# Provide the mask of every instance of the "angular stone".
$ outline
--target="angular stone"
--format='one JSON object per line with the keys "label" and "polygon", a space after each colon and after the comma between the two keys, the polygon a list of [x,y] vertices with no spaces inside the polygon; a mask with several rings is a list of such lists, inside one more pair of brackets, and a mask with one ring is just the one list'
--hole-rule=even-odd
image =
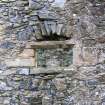
{"label": "angular stone", "polygon": [[46,28],[44,24],[40,22],[40,25],[42,36],[46,36],[47,34]]}
{"label": "angular stone", "polygon": [[8,90],[12,90],[12,88],[7,86],[7,84],[5,82],[1,81],[0,82],[0,90],[6,90],[4,91]]}
{"label": "angular stone", "polygon": [[24,75],[29,75],[29,69],[27,68],[19,68],[18,70],[19,74]]}
{"label": "angular stone", "polygon": [[8,70],[2,71],[2,74],[1,72],[0,77],[1,75],[5,76],[9,75],[16,74],[16,70],[14,69],[10,69]]}
{"label": "angular stone", "polygon": [[57,27],[57,35],[60,35],[62,30],[63,24],[58,24]]}
{"label": "angular stone", "polygon": [[51,95],[47,96],[47,95],[43,97],[42,101],[42,105],[51,105],[52,99]]}
{"label": "angular stone", "polygon": [[55,34],[57,31],[57,23],[55,22],[51,22],[51,26],[52,34]]}
{"label": "angular stone", "polygon": [[[47,31],[47,35],[54,34],[56,34],[57,30],[57,23],[52,21],[46,21],[44,22],[45,26],[45,27]],[[51,34],[51,32],[52,32],[52,33]]]}
{"label": "angular stone", "polygon": [[5,60],[5,64],[9,67],[26,67],[35,66],[35,59],[33,58],[28,59],[16,58],[17,59],[12,60],[14,59],[7,59]]}
{"label": "angular stone", "polygon": [[[43,7],[42,2],[44,5],[44,2],[39,0],[33,1],[35,0],[28,0],[29,2],[29,7],[33,9],[37,9],[35,10],[42,8]],[[41,2],[41,3],[40,4],[40,2]]]}
{"label": "angular stone", "polygon": [[92,80],[87,80],[86,83],[87,86],[94,86],[98,85],[98,81],[94,79]]}
{"label": "angular stone", "polygon": [[48,37],[51,33],[51,30],[49,29],[48,22],[46,21],[44,21],[45,28],[47,32]]}
{"label": "angular stone", "polygon": [[57,90],[62,91],[66,89],[65,79],[63,78],[55,78],[57,79],[53,79],[55,80],[53,81],[57,89]]}
{"label": "angular stone", "polygon": [[41,30],[38,26],[33,26],[34,30],[34,32],[35,32],[33,36],[37,39],[40,39],[38,40],[42,39],[42,35]]}
{"label": "angular stone", "polygon": [[23,30],[20,30],[17,34],[17,40],[23,41],[28,40],[29,40],[32,34],[33,30],[33,28],[29,26],[27,27]]}
{"label": "angular stone", "polygon": [[56,15],[54,12],[48,12],[50,11],[43,9],[45,10],[43,10],[38,13],[39,18],[42,19],[49,21],[50,20],[54,20],[58,19],[57,13]]}
{"label": "angular stone", "polygon": [[87,38],[85,39],[83,39],[82,42],[83,46],[86,47],[94,47],[96,43],[95,39],[89,38],[91,39]]}
{"label": "angular stone", "polygon": [[7,49],[11,49],[15,47],[15,44],[13,42],[5,41],[7,42],[3,42],[0,44],[0,48]]}

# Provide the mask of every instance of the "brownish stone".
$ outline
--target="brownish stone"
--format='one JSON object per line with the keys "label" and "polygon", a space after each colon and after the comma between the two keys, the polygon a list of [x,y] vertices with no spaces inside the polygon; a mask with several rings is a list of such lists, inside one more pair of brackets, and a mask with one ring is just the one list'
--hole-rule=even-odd
{"label": "brownish stone", "polygon": [[29,58],[34,56],[35,54],[34,55],[34,50],[32,49],[24,49],[22,53],[18,55],[20,56],[18,57],[25,58]]}
{"label": "brownish stone", "polygon": [[17,58],[13,60],[11,59],[6,59],[5,62],[8,67],[30,67],[28,66],[32,67],[30,66],[35,66],[35,59],[33,58],[24,59],[20,58]]}
{"label": "brownish stone", "polygon": [[95,40],[99,43],[105,43],[105,37],[100,37]]}

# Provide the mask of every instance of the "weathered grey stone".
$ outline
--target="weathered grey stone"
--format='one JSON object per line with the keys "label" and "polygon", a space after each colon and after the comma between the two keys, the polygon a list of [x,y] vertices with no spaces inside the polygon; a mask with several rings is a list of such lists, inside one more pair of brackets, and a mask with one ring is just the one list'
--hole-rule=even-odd
{"label": "weathered grey stone", "polygon": [[64,105],[67,105],[74,104],[75,97],[71,96],[69,96],[65,98],[64,101]]}
{"label": "weathered grey stone", "polygon": [[1,97],[0,98],[0,105],[4,105],[2,104],[6,105],[11,103],[10,102],[11,98],[9,97],[3,97],[5,98]]}
{"label": "weathered grey stone", "polygon": [[84,2],[84,0],[70,0],[70,3],[79,3]]}
{"label": "weathered grey stone", "polygon": [[34,28],[34,33],[35,31],[34,36],[35,38],[40,40],[41,39],[42,39],[41,29],[37,26],[32,27]]}
{"label": "weathered grey stone", "polygon": [[6,70],[1,72],[0,76],[4,75],[3,76],[13,75],[11,74],[16,74],[16,70],[14,69],[9,69],[11,70]]}
{"label": "weathered grey stone", "polygon": [[63,77],[62,79],[58,78],[54,80],[54,83],[57,89],[57,90],[62,91],[66,89],[65,79]]}
{"label": "weathered grey stone", "polygon": [[21,41],[21,40],[25,41],[23,40],[29,40],[32,34],[33,29],[31,28],[33,27],[27,27],[26,29],[19,32],[18,31],[17,39]]}
{"label": "weathered grey stone", "polygon": [[46,28],[44,24],[40,22],[41,30],[42,36],[46,36],[47,34]]}
{"label": "weathered grey stone", "polygon": [[15,43],[7,41],[6,42],[2,42],[0,45],[0,48],[9,49],[14,48],[15,47]]}
{"label": "weathered grey stone", "polygon": [[44,23],[47,33],[47,35],[50,35],[51,31],[48,26],[48,22],[46,20]]}
{"label": "weathered grey stone", "polygon": [[61,35],[61,31],[62,31],[63,24],[58,24],[57,27],[57,34],[60,35]]}
{"label": "weathered grey stone", "polygon": [[42,105],[51,105],[52,100],[51,96],[44,96],[42,100]]}
{"label": "weathered grey stone", "polygon": [[0,90],[3,91],[8,91],[12,90],[12,87],[8,87],[6,83],[1,81],[0,82]]}
{"label": "weathered grey stone", "polygon": [[84,47],[92,47],[93,45],[93,48],[96,44],[96,40],[91,38],[92,39],[83,39],[82,42]]}
{"label": "weathered grey stone", "polygon": [[35,8],[36,9],[41,8],[41,4],[40,3],[41,1],[36,0],[38,1],[28,0],[29,2],[29,7],[31,8]]}
{"label": "weathered grey stone", "polygon": [[97,53],[98,53],[97,49],[95,48],[83,48],[83,59],[84,63],[89,64],[93,64],[94,65],[98,63]]}
{"label": "weathered grey stone", "polygon": [[17,71],[20,73],[18,74],[25,75],[29,75],[29,69],[27,68],[19,68]]}
{"label": "weathered grey stone", "polygon": [[61,68],[32,68],[34,69],[30,69],[30,74],[51,74],[60,73],[65,69]]}

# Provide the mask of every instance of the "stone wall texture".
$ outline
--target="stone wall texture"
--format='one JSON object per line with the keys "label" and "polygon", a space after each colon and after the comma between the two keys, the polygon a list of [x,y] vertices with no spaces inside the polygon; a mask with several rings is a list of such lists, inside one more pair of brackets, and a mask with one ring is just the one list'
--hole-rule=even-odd
{"label": "stone wall texture", "polygon": [[[53,8],[47,5],[47,0],[35,0],[0,0],[0,105],[105,105],[105,0],[67,0],[63,9],[59,8]],[[47,40],[55,40],[55,39],[59,40],[63,40],[61,44],[66,41],[68,43],[73,44],[73,64],[69,67],[65,68],[46,68],[48,69],[42,68],[36,68],[35,53],[35,42],[41,43],[42,40],[46,41]],[[52,24],[50,32],[46,24],[47,24]],[[50,41],[46,44],[51,44]],[[50,35],[55,35],[54,37]]]}

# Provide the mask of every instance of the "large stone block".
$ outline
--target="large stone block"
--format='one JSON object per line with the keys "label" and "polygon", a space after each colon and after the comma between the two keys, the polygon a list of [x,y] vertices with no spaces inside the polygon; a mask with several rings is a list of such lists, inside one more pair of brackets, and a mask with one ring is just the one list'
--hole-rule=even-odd
{"label": "large stone block", "polygon": [[83,58],[84,64],[90,65],[94,65],[98,63],[98,56],[97,58],[98,49],[96,48],[88,47],[84,47],[83,50]]}
{"label": "large stone block", "polygon": [[32,49],[24,49],[22,53],[18,55],[20,56],[18,57],[25,58],[29,58],[34,56],[34,50]]}
{"label": "large stone block", "polygon": [[80,47],[76,47],[78,48],[74,48],[73,55],[73,64],[75,65],[79,65],[79,66],[83,64],[82,51]]}
{"label": "large stone block", "polygon": [[99,50],[97,48],[93,47],[82,47],[84,48],[77,47],[79,48],[74,48],[73,59],[73,64],[76,65],[80,65],[78,66],[83,65],[93,65],[97,64],[99,60],[98,59],[98,52]]}
{"label": "large stone block", "polygon": [[9,67],[26,67],[35,66],[35,59],[33,58],[27,59],[15,58],[17,59],[12,60],[14,59],[9,59],[5,60],[6,65]]}

